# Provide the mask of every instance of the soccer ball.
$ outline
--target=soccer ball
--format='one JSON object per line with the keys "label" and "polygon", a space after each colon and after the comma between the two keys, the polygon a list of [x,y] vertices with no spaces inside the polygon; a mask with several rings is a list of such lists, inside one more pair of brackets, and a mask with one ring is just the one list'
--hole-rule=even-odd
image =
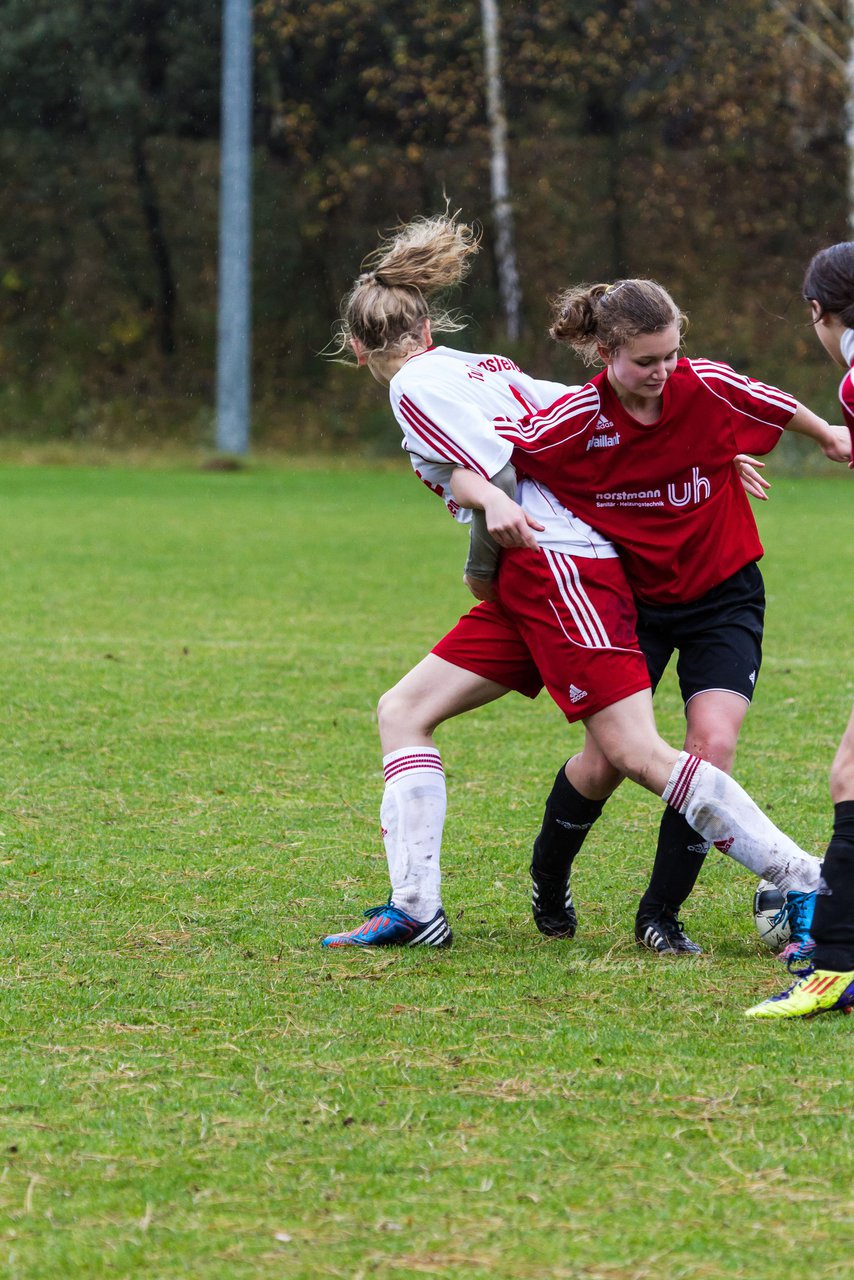
{"label": "soccer ball", "polygon": [[755,891],[753,901],[753,913],[757,929],[762,942],[775,952],[781,950],[789,940],[791,932],[790,925],[785,912],[785,901],[783,893],[769,881],[763,880],[758,885]]}

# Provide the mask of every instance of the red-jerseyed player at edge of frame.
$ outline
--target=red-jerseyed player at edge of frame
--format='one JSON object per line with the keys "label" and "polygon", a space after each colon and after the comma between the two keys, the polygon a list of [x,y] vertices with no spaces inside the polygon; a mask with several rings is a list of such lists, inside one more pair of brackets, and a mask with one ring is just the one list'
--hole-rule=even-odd
{"label": "red-jerseyed player at edge of frame", "polygon": [[[854,713],[853,709],[831,768],[830,790],[834,808],[834,829],[823,863],[812,928],[815,945],[810,964],[796,973],[796,980],[788,989],[746,1010],[747,1016],[760,1019],[801,1018],[832,1011],[854,1012]],[[809,264],[802,291],[809,305],[816,334],[832,360],[847,371],[840,384],[839,399],[854,444],[854,282],[854,243],[844,242],[818,252]]]}
{"label": "red-jerseyed player at edge of frame", "polygon": [[[326,946],[448,945],[451,933],[441,905],[439,859],[446,804],[443,766],[432,736],[440,722],[516,690],[534,697],[544,682],[569,721],[581,720],[609,767],[651,789],[723,851],[783,888],[789,898],[809,899],[818,881],[818,862],[778,831],[726,774],[689,752],[678,753],[658,736],[652,714],[649,676],[635,637],[633,601],[614,551],[594,529],[564,509],[542,484],[537,489],[542,503],[533,518],[485,478],[501,471],[500,455],[508,449],[495,433],[494,421],[515,418],[521,405],[542,404],[545,390],[506,359],[433,348],[431,329],[457,327],[428,300],[463,276],[465,260],[477,245],[470,229],[446,218],[416,220],[384,244],[345,300],[339,349],[349,344],[378,380],[390,387],[393,406],[416,404],[429,387],[431,429],[437,452],[455,464],[452,483],[462,504],[484,507],[490,530],[510,547],[501,558],[497,601],[478,605],[380,703],[378,712],[386,784],[380,816],[393,891],[386,906],[369,910],[366,924],[323,940]],[[406,432],[408,407],[397,415]],[[539,553],[531,528],[541,529]]]}

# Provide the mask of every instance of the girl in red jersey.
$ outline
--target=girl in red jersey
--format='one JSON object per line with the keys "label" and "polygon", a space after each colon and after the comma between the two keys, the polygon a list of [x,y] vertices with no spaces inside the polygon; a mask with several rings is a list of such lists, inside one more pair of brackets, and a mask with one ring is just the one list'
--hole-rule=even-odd
{"label": "girl in red jersey", "polygon": [[[544,486],[538,486],[543,520],[533,520],[489,481],[502,471],[511,447],[498,441],[495,430],[555,390],[530,380],[507,358],[460,353],[432,345],[431,328],[450,328],[450,321],[427,300],[460,278],[476,242],[469,229],[448,218],[417,220],[384,245],[346,299],[341,339],[389,390],[400,426],[433,452],[431,461],[452,462],[451,486],[460,505],[484,506],[490,528],[509,549],[502,558],[497,601],[479,605],[381,701],[378,712],[386,786],[380,815],[393,890],[388,905],[368,911],[365,925],[324,939],[325,946],[448,945],[451,934],[440,900],[439,858],[446,803],[443,767],[432,734],[440,722],[516,690],[534,697],[544,682],[569,721],[581,719],[607,765],[652,790],[734,858],[785,889],[790,899],[808,899],[818,879],[818,862],[776,829],[734,782],[714,766],[664,743],[655,730],[646,664],[634,637],[634,605],[618,560],[605,538],[562,508]],[[533,540],[532,526],[539,530],[541,551]]]}
{"label": "girl in red jersey", "polygon": [[[798,973],[796,982],[785,991],[747,1010],[747,1016],[761,1018],[806,1017],[833,1010],[849,1013],[854,1011],[854,714],[853,710],[830,771],[830,790],[834,808],[834,830],[824,860],[812,928],[815,944],[810,966]],[[808,266],[802,292],[810,306],[816,334],[832,360],[846,371],[838,391],[843,413],[854,443],[854,378],[851,367],[854,362],[854,243],[844,242],[818,252]]]}
{"label": "girl in red jersey", "polygon": [[[567,290],[555,302],[551,335],[587,360],[605,367],[583,387],[515,424],[499,424],[498,430],[514,447],[513,462],[532,479],[548,484],[560,501],[613,540],[619,551],[638,605],[638,637],[655,687],[675,650],[687,725],[685,749],[729,771],[760,667],[765,592],[757,562],[763,550],[748,501],[731,461],[737,452],[770,452],[786,428],[814,439],[827,457],[841,462],[851,456],[847,431],[830,426],[786,393],[743,376],[717,361],[679,358],[684,318],[668,293],[654,281],[629,279]],[[619,778],[589,734],[583,752],[558,773],[535,847],[531,874],[556,907],[551,918],[537,921],[548,932],[556,920],[574,855]],[[680,814],[666,810],[661,823],[655,865],[636,917],[636,940],[652,949],[676,954],[700,950],[685,935],[677,914],[692,888],[708,847]],[[811,946],[804,917],[783,957],[799,956]]]}

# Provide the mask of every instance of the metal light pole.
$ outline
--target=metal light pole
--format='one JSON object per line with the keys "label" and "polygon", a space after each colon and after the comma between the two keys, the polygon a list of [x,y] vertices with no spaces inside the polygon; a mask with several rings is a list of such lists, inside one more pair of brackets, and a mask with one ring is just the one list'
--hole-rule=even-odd
{"label": "metal light pole", "polygon": [[218,301],[216,417],[216,448],[230,454],[246,454],[249,448],[250,409],[251,295],[251,160],[252,38],[251,0],[224,0],[223,25]]}
{"label": "metal light pole", "polygon": [[507,338],[515,342],[521,333],[521,292],[515,250],[512,207],[510,199],[507,154],[507,122],[504,108],[499,35],[499,13],[497,0],[481,0],[482,27],[484,47],[487,111],[491,144],[491,188],[500,294],[504,311]]}

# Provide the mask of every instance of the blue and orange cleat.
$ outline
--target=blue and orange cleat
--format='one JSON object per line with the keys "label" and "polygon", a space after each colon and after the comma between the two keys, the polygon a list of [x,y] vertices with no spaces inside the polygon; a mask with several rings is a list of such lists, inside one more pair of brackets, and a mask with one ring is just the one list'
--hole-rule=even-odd
{"label": "blue and orange cleat", "polygon": [[790,940],[780,953],[778,958],[785,963],[796,962],[807,962],[815,948],[815,943],[810,933],[816,902],[816,893],[790,890],[785,895],[784,911],[790,927]]}
{"label": "blue and orange cleat", "polygon": [[365,922],[351,931],[330,935],[322,939],[321,945],[326,948],[354,947],[369,948],[394,946],[409,947],[418,946],[449,947],[452,942],[452,932],[443,909],[439,909],[430,921],[420,922],[389,902],[365,911]]}
{"label": "blue and orange cleat", "polygon": [[810,968],[798,971],[797,980],[786,990],[752,1007],[745,1012],[745,1016],[763,1019],[796,1018],[810,1018],[822,1013],[836,1011],[848,1014],[854,1012],[854,971],[840,972]]}

